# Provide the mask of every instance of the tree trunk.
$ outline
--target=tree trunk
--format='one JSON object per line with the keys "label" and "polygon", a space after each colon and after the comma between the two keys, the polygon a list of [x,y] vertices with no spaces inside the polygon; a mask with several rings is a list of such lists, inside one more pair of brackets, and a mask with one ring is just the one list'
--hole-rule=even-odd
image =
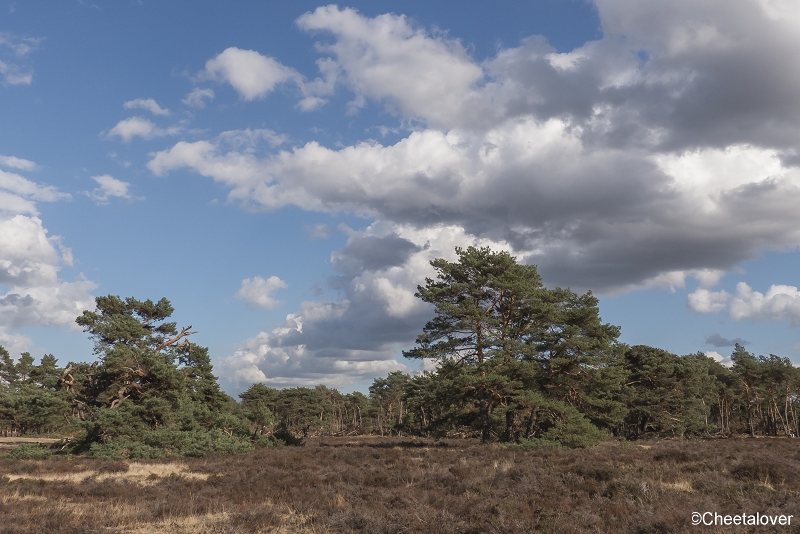
{"label": "tree trunk", "polygon": [[510,409],[506,411],[506,433],[505,440],[510,443],[516,442],[516,431],[517,411]]}
{"label": "tree trunk", "polygon": [[486,392],[481,390],[479,404],[479,416],[481,427],[481,439],[483,443],[489,442],[490,438],[489,404]]}

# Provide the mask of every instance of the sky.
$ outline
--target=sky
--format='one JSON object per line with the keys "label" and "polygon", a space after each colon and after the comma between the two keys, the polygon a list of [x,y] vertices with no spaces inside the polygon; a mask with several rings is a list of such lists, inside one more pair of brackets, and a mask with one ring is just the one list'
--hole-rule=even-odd
{"label": "sky", "polygon": [[455,259],[455,247],[490,246],[537,266],[545,284],[598,295],[602,320],[622,327],[620,340],[686,354],[701,351],[727,364],[735,342],[758,354],[776,354],[800,364],[800,208],[800,14],[794,0],[593,0],[351,2],[334,6],[309,2],[102,0],[0,1],[0,344],[12,353],[53,354],[62,362],[92,360],[92,342],[73,321],[101,295],[171,300],[179,326],[193,325],[193,342],[208,346],[223,389],[234,395],[258,381],[276,387],[327,385],[344,391],[361,390],[390,371],[419,372],[431,364],[402,358],[434,311],[413,296],[437,257]]}

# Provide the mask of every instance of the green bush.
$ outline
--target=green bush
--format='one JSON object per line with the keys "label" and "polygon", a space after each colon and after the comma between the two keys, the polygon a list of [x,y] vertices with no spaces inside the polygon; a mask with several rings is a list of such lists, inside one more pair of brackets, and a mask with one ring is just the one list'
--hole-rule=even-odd
{"label": "green bush", "polygon": [[109,443],[92,443],[89,449],[86,453],[86,457],[108,460],[137,459],[152,459],[161,458],[165,456],[163,449],[158,449],[142,443],[122,438]]}
{"label": "green bush", "polygon": [[212,453],[223,455],[234,454],[244,454],[253,450],[255,444],[246,438],[232,437],[221,431],[214,429],[207,431],[183,431],[171,429],[158,429],[143,435],[141,440],[127,437],[120,437],[107,443],[92,443],[86,456],[111,460],[128,459],[150,459],[168,457],[197,457]]}
{"label": "green bush", "polygon": [[5,456],[14,459],[44,459],[52,456],[52,452],[49,448],[36,444],[24,444],[8,452]]}
{"label": "green bush", "polygon": [[581,413],[575,408],[567,405],[556,420],[555,425],[544,433],[542,437],[546,440],[558,442],[568,448],[588,448],[595,445],[604,438],[607,437],[605,433],[596,427]]}
{"label": "green bush", "polygon": [[268,437],[261,435],[263,436],[255,436],[253,439],[253,443],[254,447],[259,448],[271,448],[278,447],[286,445],[285,442],[275,437]]}

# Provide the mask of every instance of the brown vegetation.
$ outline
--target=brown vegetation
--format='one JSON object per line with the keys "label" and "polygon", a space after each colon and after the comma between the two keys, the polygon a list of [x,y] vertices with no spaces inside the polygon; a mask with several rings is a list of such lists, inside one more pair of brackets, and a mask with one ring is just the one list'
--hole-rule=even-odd
{"label": "brown vegetation", "polygon": [[[0,524],[6,533],[138,533],[362,532],[503,533],[528,532],[695,532],[749,531],[750,527],[693,527],[689,519],[693,511],[733,514],[744,512],[795,515],[793,522],[800,523],[800,452],[794,439],[753,438],[703,441],[609,442],[588,450],[519,451],[465,440],[432,441],[372,438],[330,438],[308,442],[306,446],[259,450],[243,456],[210,457],[173,461],[127,462],[68,458],[41,460],[0,459]],[[759,532],[792,531],[785,527],[756,527]]]}

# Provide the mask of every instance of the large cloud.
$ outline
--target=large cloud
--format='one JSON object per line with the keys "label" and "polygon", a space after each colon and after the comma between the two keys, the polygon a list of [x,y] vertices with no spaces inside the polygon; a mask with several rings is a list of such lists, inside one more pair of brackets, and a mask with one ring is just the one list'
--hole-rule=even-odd
{"label": "large cloud", "polygon": [[[637,83],[625,85],[617,96],[627,109],[636,113],[629,118],[663,130],[661,146],[678,149],[706,146],[724,147],[732,144],[745,143],[795,151],[800,137],[800,71],[791,67],[800,48],[800,20],[794,0],[758,0],[731,2],[720,0],[669,0],[662,2],[638,2],[634,4],[620,0],[596,0],[606,39],[623,39],[629,49],[646,52],[648,59]],[[654,99],[660,93],[663,100]]]}
{"label": "large cloud", "polygon": [[[21,350],[28,348],[30,339],[14,331],[19,328],[32,325],[55,326],[74,325],[74,319],[82,310],[94,307],[91,293],[97,285],[81,276],[70,283],[59,278],[59,272],[64,265],[71,266],[73,262],[71,249],[63,246],[60,236],[48,237],[36,210],[36,202],[68,199],[69,195],[62,193],[52,186],[43,186],[16,174],[0,171],[0,344],[6,345],[14,356]],[[37,167],[31,161],[29,165],[16,164],[16,167]],[[17,158],[9,157],[13,164],[24,161]]]}
{"label": "large cloud", "polygon": [[[234,387],[258,381],[277,386],[319,384],[345,386],[396,370],[411,370],[398,359],[401,349],[410,345],[430,316],[431,308],[415,297],[416,285],[434,273],[428,262],[438,256],[455,260],[454,247],[460,245],[491,246],[496,249],[508,249],[509,244],[474,238],[456,226],[441,226],[418,229],[405,225],[375,223],[362,232],[343,228],[349,235],[346,247],[332,255],[332,264],[339,274],[332,284],[343,294],[342,300],[331,302],[305,302],[279,326],[244,342],[242,347],[219,366],[224,378]],[[369,248],[379,251],[394,250],[379,261],[375,255],[364,251]]]}
{"label": "large cloud", "polygon": [[[159,176],[184,166],[228,186],[230,199],[252,209],[275,209],[289,205],[317,211],[358,213],[373,218],[383,233],[352,238],[347,247],[331,256],[346,298],[338,303],[305,303],[282,328],[248,342],[248,361],[266,361],[280,352],[283,361],[347,361],[372,356],[383,362],[419,328],[426,313],[406,298],[425,270],[411,270],[401,257],[429,258],[432,253],[420,236],[450,227],[465,245],[482,240],[508,247],[527,262],[538,264],[546,282],[614,294],[651,286],[684,287],[689,277],[701,283],[690,302],[697,311],[729,310],[739,318],[793,318],[794,305],[784,296],[742,296],[740,306],[712,288],[727,271],[765,251],[800,247],[800,152],[800,71],[790,68],[800,50],[800,19],[791,1],[669,0],[657,3],[596,0],[604,37],[562,54],[536,35],[483,61],[474,60],[458,40],[414,26],[403,16],[366,17],[353,10],[328,6],[302,16],[297,24],[323,39],[319,86],[298,81],[306,98],[324,95],[338,85],[354,93],[352,110],[369,101],[384,106],[410,132],[392,145],[368,140],[335,149],[316,141],[259,156],[252,150],[233,150],[219,138],[181,143],[153,155],[148,167]],[[339,332],[355,332],[332,360],[323,355],[323,345],[337,347]],[[272,81],[241,94],[255,98],[275,86]],[[388,256],[378,253],[386,239],[393,240]],[[388,340],[375,323],[395,329]],[[408,273],[405,279],[388,277],[395,268]],[[405,329],[398,320],[414,316]]]}

